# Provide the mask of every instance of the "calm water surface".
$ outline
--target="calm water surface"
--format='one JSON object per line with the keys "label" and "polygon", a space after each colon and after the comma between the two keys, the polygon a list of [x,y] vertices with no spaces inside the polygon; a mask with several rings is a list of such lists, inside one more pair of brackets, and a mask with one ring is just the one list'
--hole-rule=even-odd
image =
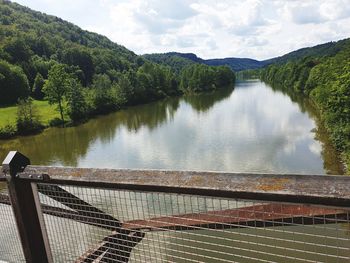
{"label": "calm water surface", "polygon": [[237,82],[235,89],[230,88],[211,93],[173,98],[149,104],[134,107],[94,119],[81,126],[63,129],[57,128],[48,129],[42,134],[6,141],[0,141],[0,159],[3,159],[9,150],[19,150],[31,158],[32,164],[87,167],[179,169],[245,172],[315,173],[319,174],[328,173],[338,174],[342,172],[340,163],[334,150],[330,145],[318,120],[317,115],[307,101],[291,97],[273,89],[259,81]]}
{"label": "calm water surface", "polygon": [[[234,90],[230,88],[211,93],[173,98],[145,105],[134,107],[92,120],[81,126],[63,129],[57,128],[49,129],[39,135],[26,137],[0,142],[0,159],[3,159],[9,150],[18,150],[29,156],[33,164],[115,168],[152,168],[189,170],[211,170],[241,172],[259,172],[335,174],[342,174],[342,166],[326,135],[315,110],[307,100],[291,95],[284,94],[258,81],[237,82]],[[333,235],[348,241],[348,225],[334,224],[327,228],[314,226],[275,227],[269,230],[244,228],[223,232],[206,230],[196,231],[196,235],[165,231],[160,234],[147,233],[146,238],[141,242],[136,251],[149,250],[149,246],[160,247],[163,241],[171,244],[170,248],[184,251],[177,254],[178,259],[168,258],[172,262],[182,262],[202,260],[206,262],[217,262],[209,259],[218,255],[209,251],[205,242],[211,242],[210,236],[221,235],[220,243],[214,251],[221,251],[222,259],[233,259],[226,255],[232,253],[234,248],[239,262],[257,262],[249,259],[250,251],[256,250],[256,243],[261,244],[259,257],[269,261],[296,262],[294,257],[313,261],[336,262],[347,262],[328,257],[322,246],[312,245],[321,243],[335,248],[339,245]],[[56,259],[63,262],[68,251],[80,256],[86,249],[77,241],[83,236],[104,236],[100,229],[71,222],[63,225],[61,219],[52,219],[47,222],[48,229],[55,228],[55,220],[60,221],[60,233],[48,231]],[[164,209],[173,209],[163,203],[159,203],[155,197],[143,194],[142,210],[137,203],[132,206],[125,206],[123,211],[122,206],[108,207],[106,200],[110,201],[110,195],[106,191],[106,196],[94,195],[89,202],[123,221],[134,219],[135,211],[143,211],[149,215],[168,214]],[[0,244],[9,244],[4,247],[10,259],[16,244],[13,233],[3,224],[0,228],[0,233],[9,233],[0,237]],[[288,250],[289,260],[268,255],[275,253],[284,256],[284,250],[275,246],[275,238],[290,239],[285,245]],[[216,209],[209,198],[197,211]],[[180,214],[193,211],[181,210],[193,206],[193,200],[183,201]],[[303,253],[304,249],[320,253],[317,257]],[[187,237],[187,241],[177,244],[178,235]],[[202,252],[201,258],[192,254],[193,250]],[[6,221],[6,215],[0,215],[0,221]],[[326,237],[321,240],[318,235]]]}

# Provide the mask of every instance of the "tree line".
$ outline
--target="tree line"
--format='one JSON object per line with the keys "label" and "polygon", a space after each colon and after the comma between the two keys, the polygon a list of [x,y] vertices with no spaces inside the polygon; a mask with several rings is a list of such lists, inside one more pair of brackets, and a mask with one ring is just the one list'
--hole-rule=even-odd
{"label": "tree line", "polygon": [[[52,120],[51,125],[63,125],[83,121],[93,115],[107,113],[124,107],[158,100],[166,97],[180,95],[184,93],[191,93],[214,90],[234,84],[234,73],[227,67],[213,67],[196,64],[191,65],[183,69],[180,74],[176,74],[171,68],[146,61],[138,69],[120,72],[116,75],[116,79],[112,81],[108,74],[94,74],[90,85],[85,87],[77,74],[68,64],[54,63],[48,71],[46,80],[39,72],[35,79],[32,91],[28,90],[28,79],[19,66],[12,65],[5,61],[0,61],[0,72],[4,76],[0,81],[3,91],[7,89],[6,94],[15,96],[14,101],[18,101],[18,115],[16,128],[7,126],[0,131],[0,137],[9,137],[15,134],[26,134],[40,130],[44,127],[39,122],[36,114],[30,114],[22,121],[23,112],[32,111],[33,106],[31,97],[38,99],[44,99],[56,106],[61,118]],[[17,91],[12,88],[16,82]]]}

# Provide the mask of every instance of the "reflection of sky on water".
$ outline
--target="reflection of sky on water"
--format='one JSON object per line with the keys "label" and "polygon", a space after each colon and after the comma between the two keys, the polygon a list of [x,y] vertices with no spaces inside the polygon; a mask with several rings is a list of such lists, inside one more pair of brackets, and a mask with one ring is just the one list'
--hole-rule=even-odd
{"label": "reflection of sky on water", "polygon": [[150,129],[145,126],[131,133],[124,125],[119,127],[114,137],[106,141],[96,140],[90,146],[87,154],[77,162],[79,166],[177,169],[214,170],[220,170],[240,172],[274,172],[313,173],[323,173],[323,164],[320,155],[321,145],[313,139],[314,134],[309,131],[314,128],[315,124],[306,113],[301,113],[298,105],[292,102],[288,96],[275,92],[260,82],[238,83],[234,92],[227,98],[217,103],[207,111],[195,111],[183,98],[173,118],[169,118],[154,129]]}

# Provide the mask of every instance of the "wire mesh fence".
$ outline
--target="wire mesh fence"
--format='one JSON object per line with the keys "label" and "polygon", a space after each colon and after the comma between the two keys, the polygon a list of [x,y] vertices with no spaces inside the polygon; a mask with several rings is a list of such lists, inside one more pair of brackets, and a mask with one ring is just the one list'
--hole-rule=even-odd
{"label": "wire mesh fence", "polygon": [[185,262],[345,262],[350,262],[350,178],[341,176],[244,174],[180,171],[91,169],[47,167],[26,167],[30,162],[28,158],[17,152],[10,152],[3,163],[4,176],[0,175],[0,262],[19,262],[25,259],[30,262]]}
{"label": "wire mesh fence", "polygon": [[12,208],[10,205],[10,201],[8,195],[7,185],[4,181],[0,180],[0,262],[2,260],[6,262],[25,262],[24,257],[21,245],[16,226],[15,218],[13,214]]}
{"label": "wire mesh fence", "polygon": [[350,229],[349,212],[348,208],[325,207],[309,205],[221,198],[183,194],[106,189],[93,187],[67,186],[38,183],[44,218],[51,248],[56,262],[350,262]]}

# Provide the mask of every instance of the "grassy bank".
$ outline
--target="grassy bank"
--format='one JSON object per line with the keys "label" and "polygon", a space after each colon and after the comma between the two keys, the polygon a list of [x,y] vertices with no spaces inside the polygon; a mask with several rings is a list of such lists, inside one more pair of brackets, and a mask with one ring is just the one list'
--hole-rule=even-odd
{"label": "grassy bank", "polygon": [[[39,118],[40,121],[43,125],[48,126],[50,121],[56,118],[60,117],[58,112],[56,110],[56,106],[52,105],[51,105],[46,101],[42,101],[34,100],[32,104],[36,107]],[[17,111],[17,106],[11,106],[9,107],[4,107],[0,108],[0,128],[5,126],[8,125],[16,125]]]}

